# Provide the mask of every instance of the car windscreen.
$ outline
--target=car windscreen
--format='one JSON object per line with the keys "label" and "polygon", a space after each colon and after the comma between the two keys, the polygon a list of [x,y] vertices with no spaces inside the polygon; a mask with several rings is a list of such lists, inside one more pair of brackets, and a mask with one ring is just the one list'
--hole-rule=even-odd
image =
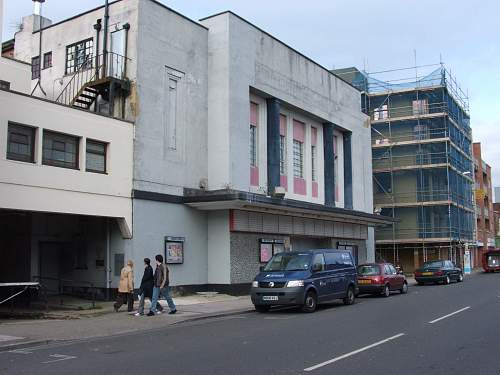
{"label": "car windscreen", "polygon": [[358,274],[362,276],[375,276],[380,275],[380,267],[376,265],[363,265],[358,267]]}
{"label": "car windscreen", "polygon": [[310,266],[311,262],[311,254],[292,254],[280,253],[275,255],[274,255],[264,268],[264,271],[299,271],[308,270]]}
{"label": "car windscreen", "polygon": [[428,261],[430,262],[425,262],[423,265],[424,268],[440,268],[444,266],[444,262],[440,261]]}

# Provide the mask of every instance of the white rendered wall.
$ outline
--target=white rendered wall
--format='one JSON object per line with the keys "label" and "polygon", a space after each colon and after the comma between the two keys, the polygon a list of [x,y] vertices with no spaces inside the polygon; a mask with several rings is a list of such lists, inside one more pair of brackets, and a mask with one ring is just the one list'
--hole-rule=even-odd
{"label": "white rendered wall", "polygon": [[230,284],[230,242],[229,219],[229,211],[225,210],[226,211],[210,211],[208,214],[208,284]]}
{"label": "white rendered wall", "polygon": [[[125,221],[124,235],[131,235],[132,227],[132,207],[131,203],[133,142],[133,124],[58,105],[23,95],[0,90],[0,208],[47,212],[66,213],[119,218]],[[55,167],[42,164],[42,134],[44,129],[55,131],[80,137],[80,151],[79,170]],[[10,160],[6,159],[7,147],[7,133],[9,121],[36,127],[35,163],[30,163]],[[85,172],[85,143],[87,138],[109,143],[107,149],[107,174]]]}
{"label": "white rendered wall", "polygon": [[[250,88],[279,99],[291,108],[298,108],[322,122],[330,122],[352,133],[353,201],[355,209],[372,213],[371,197],[372,193],[370,129],[365,126],[366,116],[360,111],[360,92],[321,67],[272,37],[230,13],[223,14],[202,20],[202,24],[209,28],[209,134],[217,134],[217,137],[209,137],[208,157],[209,183],[211,189],[223,188],[227,186],[246,191],[250,190],[249,183],[249,112]],[[307,196],[302,196],[297,199],[310,200]]]}

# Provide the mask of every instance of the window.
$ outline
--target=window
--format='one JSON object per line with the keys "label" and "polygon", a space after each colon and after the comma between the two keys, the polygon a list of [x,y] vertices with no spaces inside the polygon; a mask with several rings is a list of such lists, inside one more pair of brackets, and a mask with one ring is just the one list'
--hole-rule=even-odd
{"label": "window", "polygon": [[313,269],[317,271],[324,271],[325,269],[325,260],[323,254],[316,254],[314,256],[312,264],[313,264]]}
{"label": "window", "polygon": [[299,178],[303,178],[304,174],[303,161],[303,143],[299,141],[294,139],[293,144],[293,161],[294,173],[294,177]]}
{"label": "window", "polygon": [[257,152],[256,137],[256,133],[257,129],[255,125],[250,125],[250,164],[253,168],[257,166]]}
{"label": "window", "polygon": [[74,136],[48,131],[44,131],[43,148],[43,164],[48,165],[66,168],[78,169],[79,138]]}
{"label": "window", "polygon": [[2,80],[0,80],[0,89],[5,90],[10,90],[10,82]]}
{"label": "window", "polygon": [[66,47],[66,63],[65,74],[71,74],[77,71],[80,67],[87,68],[92,68],[93,40],[94,39],[90,38],[89,39],[81,41]]}
{"label": "window", "polygon": [[35,135],[36,129],[32,127],[10,123],[8,125],[8,136],[7,159],[34,163]]}
{"label": "window", "polygon": [[428,103],[427,99],[421,99],[417,100],[414,100],[412,103],[413,115],[420,115],[427,114],[429,113],[428,108]]}
{"label": "window", "polygon": [[387,119],[388,117],[388,108],[387,104],[384,104],[374,110],[373,119],[376,120]]}
{"label": "window", "polygon": [[284,135],[280,135],[280,174],[282,175],[286,175],[286,138]]}
{"label": "window", "polygon": [[43,55],[43,69],[46,69],[52,67],[52,52],[48,52]]}
{"label": "window", "polygon": [[91,140],[87,140],[86,145],[86,171],[93,172],[102,173],[106,173],[106,152],[107,144],[105,143]]}
{"label": "window", "polygon": [[317,170],[316,166],[317,160],[317,147],[314,145],[312,145],[311,148],[311,159],[312,181],[317,181]]}
{"label": "window", "polygon": [[32,79],[38,79],[40,76],[40,57],[38,56],[32,58],[31,69],[32,75]]}

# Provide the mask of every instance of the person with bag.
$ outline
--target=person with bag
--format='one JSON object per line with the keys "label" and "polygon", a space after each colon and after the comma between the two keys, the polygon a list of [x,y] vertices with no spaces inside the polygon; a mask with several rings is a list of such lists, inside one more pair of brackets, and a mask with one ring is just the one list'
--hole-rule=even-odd
{"label": "person with bag", "polygon": [[127,303],[128,312],[131,312],[133,309],[134,297],[133,299],[134,286],[133,263],[130,259],[126,266],[121,269],[119,285],[117,299],[114,305],[115,312],[118,312],[119,308],[125,303]]}
{"label": "person with bag", "polygon": [[139,291],[139,305],[138,310],[135,316],[140,316],[144,315],[145,298],[149,298],[151,302],[152,298],[154,279],[153,270],[150,264],[150,258],[144,258],[144,265],[145,267]]}
{"label": "person with bag", "polygon": [[153,279],[153,289],[151,305],[150,310],[147,316],[152,316],[156,314],[161,314],[163,309],[159,303],[160,293],[164,278],[163,255],[159,254],[155,256],[156,266]]}

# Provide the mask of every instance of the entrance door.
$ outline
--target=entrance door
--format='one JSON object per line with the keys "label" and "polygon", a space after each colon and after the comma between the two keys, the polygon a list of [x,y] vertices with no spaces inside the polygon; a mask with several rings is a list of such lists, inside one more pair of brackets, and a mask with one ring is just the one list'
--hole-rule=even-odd
{"label": "entrance door", "polygon": [[55,242],[39,242],[39,274],[41,278],[40,281],[44,286],[49,294],[59,294],[59,288],[60,284],[59,280],[61,276],[61,260],[63,243]]}
{"label": "entrance door", "polygon": [[123,78],[124,74],[125,48],[125,30],[121,29],[111,33],[111,46],[110,53],[108,57],[108,64],[110,72],[110,76],[117,78]]}

